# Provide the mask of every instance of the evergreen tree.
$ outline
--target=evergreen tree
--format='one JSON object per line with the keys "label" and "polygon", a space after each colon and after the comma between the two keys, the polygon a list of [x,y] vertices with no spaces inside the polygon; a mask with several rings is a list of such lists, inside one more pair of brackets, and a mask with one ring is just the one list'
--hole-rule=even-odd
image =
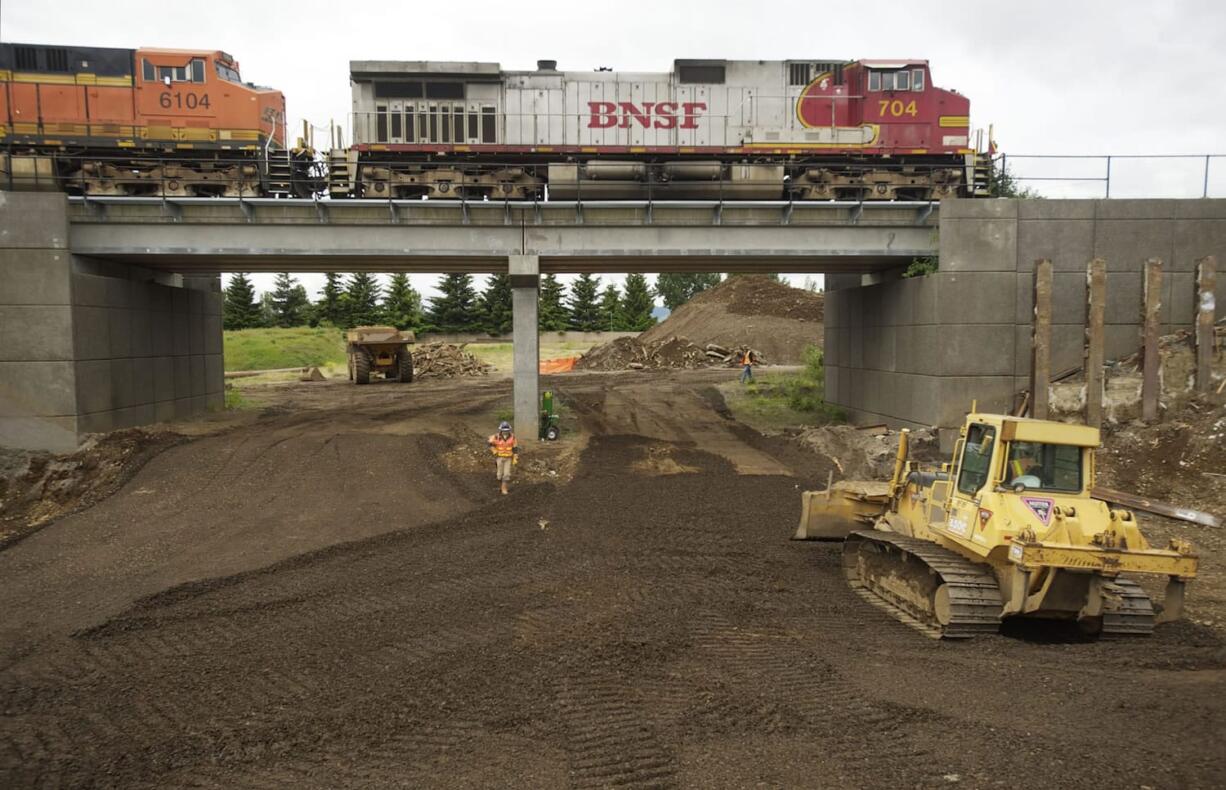
{"label": "evergreen tree", "polygon": [[291,327],[300,326],[306,323],[309,300],[305,290],[301,284],[287,273],[281,273],[276,276],[274,288],[270,295],[273,314],[273,325],[280,327]]}
{"label": "evergreen tree", "polygon": [[342,301],[343,292],[340,274],[328,271],[325,275],[325,284],[320,293],[321,299],[316,308],[317,322],[340,326],[344,323],[344,311]]}
{"label": "evergreen tree", "polygon": [[652,313],[654,306],[651,291],[647,284],[646,279],[642,274],[634,273],[628,275],[625,282],[625,291],[622,307],[623,316],[622,329],[626,331],[644,331],[655,324],[656,320]]}
{"label": "evergreen tree", "polygon": [[261,295],[259,306],[259,321],[258,326],[262,328],[271,328],[276,326],[276,311],[271,292],[266,292]]}
{"label": "evergreen tree", "polygon": [[700,273],[696,274],[674,273],[657,274],[655,289],[662,299],[666,307],[673,310],[685,303],[699,293],[719,284],[721,280],[721,275],[717,273]]}
{"label": "evergreen tree", "polygon": [[260,325],[260,308],[256,301],[253,284],[245,273],[236,273],[231,276],[224,294],[223,325],[225,329],[230,330],[253,328]]}
{"label": "evergreen tree", "polygon": [[342,303],[344,307],[344,325],[348,327],[377,324],[380,319],[379,299],[382,290],[375,275],[364,272],[354,272],[346,285]]}
{"label": "evergreen tree", "polygon": [[618,331],[622,324],[621,295],[615,283],[609,283],[602,293],[598,308],[600,319],[599,329],[603,331]]}
{"label": "evergreen tree", "polygon": [[457,273],[443,275],[437,286],[441,296],[431,298],[427,317],[429,327],[438,332],[452,333],[480,331],[481,325],[477,295],[473,287],[472,276],[468,274]]}
{"label": "evergreen tree", "polygon": [[543,331],[563,331],[567,329],[569,316],[566,308],[563,302],[564,286],[554,274],[546,274],[541,279],[538,315],[538,321],[539,329]]}
{"label": "evergreen tree", "polygon": [[499,274],[489,275],[485,287],[480,299],[480,309],[484,330],[491,335],[502,335],[510,332],[512,328],[512,294],[509,274]]}
{"label": "evergreen tree", "polygon": [[381,306],[382,321],[401,330],[419,330],[423,323],[422,302],[421,295],[413,287],[406,273],[400,272],[392,275]]}
{"label": "evergreen tree", "polygon": [[587,272],[578,276],[571,285],[571,293],[568,306],[569,314],[569,325],[571,329],[579,331],[597,331],[600,327],[600,316],[598,299],[600,280]]}

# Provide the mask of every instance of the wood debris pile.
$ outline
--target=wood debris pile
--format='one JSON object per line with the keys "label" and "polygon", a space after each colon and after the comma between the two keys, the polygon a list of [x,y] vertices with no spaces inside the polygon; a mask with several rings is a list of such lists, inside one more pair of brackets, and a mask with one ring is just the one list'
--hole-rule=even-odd
{"label": "wood debris pile", "polygon": [[745,354],[749,352],[753,365],[766,364],[766,359],[761,352],[746,345],[727,347],[712,343],[705,345],[706,356],[711,360],[710,364],[723,365],[729,367],[740,367]]}
{"label": "wood debris pile", "polygon": [[421,344],[411,348],[415,377],[450,378],[460,376],[479,376],[488,374],[492,366],[482,362],[472,354],[465,351],[463,345],[437,342]]}
{"label": "wood debris pile", "polygon": [[576,368],[595,370],[654,369],[669,368],[699,368],[713,364],[705,350],[684,338],[671,336],[645,344],[633,337],[623,337],[594,348],[578,360]]}

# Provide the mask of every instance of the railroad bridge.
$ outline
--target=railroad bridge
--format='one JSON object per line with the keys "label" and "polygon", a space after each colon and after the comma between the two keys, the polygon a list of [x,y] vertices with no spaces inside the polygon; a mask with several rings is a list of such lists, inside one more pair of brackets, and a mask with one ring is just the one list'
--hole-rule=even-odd
{"label": "railroad bridge", "polygon": [[[510,272],[513,286],[515,415],[522,435],[535,436],[538,396],[537,294],[540,273],[713,271],[826,273],[827,397],[856,417],[912,426],[957,424],[970,398],[1004,408],[1028,377],[1032,261],[1048,257],[1056,267],[1053,367],[1080,362],[1087,260],[1099,256],[1108,260],[1107,354],[1120,355],[1137,348],[1142,262],[1156,256],[1168,265],[1162,319],[1167,329],[1191,324],[1194,261],[1208,254],[1226,261],[1226,200],[952,200],[929,202],[637,201],[472,202],[349,200],[77,198],[56,194],[0,193],[0,445],[62,450],[76,446],[80,435],[194,415],[223,405],[221,271]],[[900,271],[916,257],[940,255],[938,274],[902,280]]]}

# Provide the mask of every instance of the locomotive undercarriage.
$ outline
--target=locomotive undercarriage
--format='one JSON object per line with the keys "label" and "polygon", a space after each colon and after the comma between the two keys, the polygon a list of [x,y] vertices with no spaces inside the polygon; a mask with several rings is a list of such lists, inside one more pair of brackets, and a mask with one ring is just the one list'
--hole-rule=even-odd
{"label": "locomotive undercarriage", "polygon": [[333,151],[329,163],[329,192],[333,198],[354,197],[408,199],[522,200],[527,199],[587,200],[782,200],[936,200],[968,193],[963,168],[948,162],[898,162],[885,167],[872,163],[770,161],[734,162],[712,160],[654,161],[617,160],[551,161],[541,157],[527,164],[505,165],[462,159],[435,160],[416,158],[399,160],[383,155],[377,160],[366,160],[360,151]]}
{"label": "locomotive undercarriage", "polygon": [[266,163],[255,155],[240,158],[226,151],[226,157],[200,156],[159,156],[145,153],[119,158],[114,152],[52,153],[36,151],[0,154],[0,187],[28,191],[62,190],[71,194],[99,197],[133,196],[156,197],[246,197],[279,196],[310,197],[321,189],[322,181],[311,158],[302,152],[286,157],[285,152],[274,152]]}
{"label": "locomotive undercarriage", "polygon": [[446,166],[409,165],[398,167],[362,166],[359,170],[358,190],[361,197],[409,199],[417,198],[483,200],[524,200],[543,196],[544,181],[524,167],[460,168]]}

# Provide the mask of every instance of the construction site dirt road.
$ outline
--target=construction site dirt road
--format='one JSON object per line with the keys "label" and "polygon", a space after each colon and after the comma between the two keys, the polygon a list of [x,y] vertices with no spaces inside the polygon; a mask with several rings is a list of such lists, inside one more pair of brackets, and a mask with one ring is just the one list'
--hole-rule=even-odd
{"label": "construction site dirt road", "polygon": [[[509,381],[459,380],[349,387],[344,381],[270,387],[264,408],[231,417],[157,454],[114,494],[85,510],[61,518],[0,550],[0,786],[385,787],[803,786],[808,787],[1214,787],[1226,784],[1226,630],[1191,619],[1159,628],[1152,638],[1096,641],[1024,630],[958,643],[930,641],[854,596],[842,578],[838,545],[791,542],[803,489],[824,483],[830,462],[787,439],[763,437],[725,416],[713,386],[735,370],[568,375],[555,381],[572,427],[556,445],[528,448],[510,497],[500,497],[481,443],[509,399]],[[1221,566],[1221,554],[1202,554],[1204,564]]]}

